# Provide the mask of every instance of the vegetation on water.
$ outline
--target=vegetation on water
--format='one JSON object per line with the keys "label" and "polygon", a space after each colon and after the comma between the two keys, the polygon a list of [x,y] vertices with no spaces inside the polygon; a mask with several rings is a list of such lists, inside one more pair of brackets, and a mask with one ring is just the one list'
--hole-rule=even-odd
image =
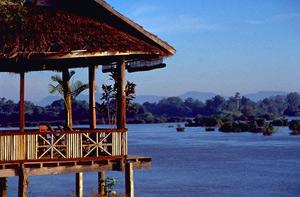
{"label": "vegetation on water", "polygon": [[292,120],[289,125],[290,130],[291,130],[293,131],[289,134],[294,135],[300,135],[300,120]]}

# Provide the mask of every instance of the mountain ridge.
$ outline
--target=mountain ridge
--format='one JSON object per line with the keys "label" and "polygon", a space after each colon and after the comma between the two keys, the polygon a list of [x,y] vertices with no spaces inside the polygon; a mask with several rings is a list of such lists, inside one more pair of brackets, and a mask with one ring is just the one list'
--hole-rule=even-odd
{"label": "mountain ridge", "polygon": [[[254,101],[258,101],[263,99],[266,98],[279,95],[281,96],[285,96],[290,92],[282,91],[273,91],[268,90],[264,91],[259,91],[255,93],[242,94],[241,96],[244,96]],[[174,97],[179,97],[184,100],[190,97],[190,98],[197,99],[203,102],[204,102],[208,99],[210,99],[217,95],[220,95],[212,92],[198,91],[189,91],[182,94],[176,96]],[[135,100],[133,101],[140,104],[147,102],[154,103],[164,98],[171,97],[171,96],[148,95],[147,95],[137,95]],[[35,103],[41,106],[45,106],[51,104],[52,102],[62,98],[59,96],[55,96],[51,95],[42,99],[38,102]],[[87,94],[83,94],[78,96],[77,100],[83,100],[88,101],[89,96]],[[101,93],[97,93],[96,96],[96,100],[99,101],[101,97]],[[226,98],[229,96],[225,96],[221,95],[222,96]]]}

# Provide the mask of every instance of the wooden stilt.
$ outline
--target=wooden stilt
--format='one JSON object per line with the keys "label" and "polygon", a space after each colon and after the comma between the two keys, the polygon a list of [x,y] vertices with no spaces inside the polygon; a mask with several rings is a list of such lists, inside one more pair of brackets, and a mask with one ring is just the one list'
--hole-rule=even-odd
{"label": "wooden stilt", "polygon": [[18,197],[27,197],[28,191],[28,176],[25,169],[23,165],[22,166],[20,169],[19,175],[18,188]]}
{"label": "wooden stilt", "polygon": [[5,177],[1,177],[0,180],[0,197],[7,197],[7,178]]}
{"label": "wooden stilt", "polygon": [[24,132],[25,124],[25,76],[24,72],[21,72],[20,75],[20,98],[19,105],[20,121],[20,131],[23,132]]}
{"label": "wooden stilt", "polygon": [[125,181],[126,193],[126,197],[134,197],[134,179],[133,168],[133,164],[131,163],[126,163],[125,166]]}
{"label": "wooden stilt", "polygon": [[103,196],[105,193],[105,172],[98,172],[98,194],[99,196]]}
{"label": "wooden stilt", "polygon": [[76,197],[83,197],[83,173],[76,173]]}

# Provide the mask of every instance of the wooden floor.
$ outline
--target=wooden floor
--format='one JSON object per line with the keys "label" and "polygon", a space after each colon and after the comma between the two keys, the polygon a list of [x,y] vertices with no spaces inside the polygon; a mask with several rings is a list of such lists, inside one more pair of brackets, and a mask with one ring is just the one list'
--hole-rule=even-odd
{"label": "wooden floor", "polygon": [[28,176],[37,175],[41,175],[62,174],[69,173],[90,172],[113,171],[125,171],[125,163],[132,163],[134,169],[147,169],[151,167],[152,158],[148,157],[138,156],[129,156],[124,158],[115,158],[104,160],[95,160],[73,161],[62,161],[40,162],[10,163],[0,164],[0,177],[6,177],[19,176],[20,172],[25,171]]}

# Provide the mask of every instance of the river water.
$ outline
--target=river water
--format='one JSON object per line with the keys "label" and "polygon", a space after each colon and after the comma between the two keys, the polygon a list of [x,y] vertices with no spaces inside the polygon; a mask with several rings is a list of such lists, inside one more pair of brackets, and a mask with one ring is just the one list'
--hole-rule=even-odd
{"label": "river water", "polygon": [[[148,170],[135,171],[135,192],[137,197],[173,197],[226,196],[273,197],[300,196],[300,137],[290,136],[288,128],[279,128],[277,133],[272,136],[264,136],[260,134],[242,133],[233,134],[216,132],[205,132],[203,128],[188,128],[182,133],[177,133],[174,128],[169,128],[169,124],[152,124],[150,125],[128,125],[129,131],[129,153],[135,155],[144,155],[153,157],[153,167]],[[75,179],[73,174],[66,175],[38,176],[29,178],[29,196],[74,196],[74,185]],[[89,195],[97,190],[97,173],[84,173],[84,194]],[[120,172],[106,174],[117,179],[116,190],[124,194],[124,174]],[[9,196],[17,196],[17,178],[9,178]]]}

